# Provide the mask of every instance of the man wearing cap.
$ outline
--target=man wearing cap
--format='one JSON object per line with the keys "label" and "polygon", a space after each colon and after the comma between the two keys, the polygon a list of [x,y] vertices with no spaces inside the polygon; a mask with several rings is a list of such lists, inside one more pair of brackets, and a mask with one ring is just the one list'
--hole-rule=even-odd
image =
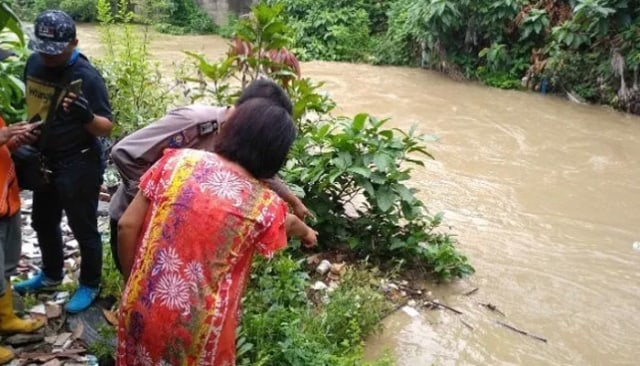
{"label": "man wearing cap", "polygon": [[[258,79],[249,84],[233,106],[221,106],[191,105],[175,109],[157,121],[123,138],[112,148],[111,158],[120,174],[122,181],[112,198],[110,206],[111,228],[111,245],[112,255],[118,269],[121,270],[119,261],[117,237],[118,221],[137,193],[140,178],[162,155],[164,148],[192,148],[213,151],[213,143],[216,132],[232,114],[236,106],[254,98],[263,98],[285,109],[290,115],[292,111],[292,104],[285,91],[276,83],[267,79]],[[299,198],[295,196],[279,178],[275,177],[266,181],[270,188],[292,207],[294,214],[302,219],[310,213]]]}
{"label": "man wearing cap", "polygon": [[[7,127],[1,115],[0,118],[0,333],[8,334],[19,333],[30,333],[36,331],[44,325],[40,320],[24,320],[17,317],[14,311],[11,286],[9,280],[10,275],[13,275],[21,256],[21,222],[19,189],[16,177],[15,167],[11,158],[11,151],[23,143],[35,141],[35,137],[31,131],[32,127],[25,123],[17,123]],[[14,358],[13,351],[0,346],[0,364],[5,364]],[[0,62],[14,54],[9,51],[0,49]]]}
{"label": "man wearing cap", "polygon": [[97,227],[97,207],[104,169],[104,154],[98,138],[109,136],[113,127],[111,110],[104,80],[84,55],[75,48],[78,44],[75,23],[68,14],[57,10],[48,10],[39,14],[34,23],[34,34],[30,37],[29,48],[34,51],[27,61],[25,72],[27,113],[30,122],[42,121],[39,147],[45,158],[46,167],[50,172],[50,183],[47,188],[33,192],[32,225],[37,234],[43,262],[42,270],[33,277],[14,286],[15,290],[21,293],[39,291],[59,285],[63,278],[63,244],[60,226],[63,209],[66,214],[71,230],[80,247],[81,259],[79,287],[65,307],[68,312],[77,313],[89,307],[99,293],[102,264],[102,250],[101,237]]}

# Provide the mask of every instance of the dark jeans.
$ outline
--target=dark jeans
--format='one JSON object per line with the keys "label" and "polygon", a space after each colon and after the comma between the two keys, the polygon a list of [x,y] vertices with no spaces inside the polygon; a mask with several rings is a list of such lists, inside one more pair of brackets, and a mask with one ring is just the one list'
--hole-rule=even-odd
{"label": "dark jeans", "polygon": [[118,242],[117,238],[118,232],[118,220],[111,218],[110,221],[110,241],[111,251],[112,257],[118,271],[122,274],[122,270],[119,258],[118,251]]}
{"label": "dark jeans", "polygon": [[32,225],[37,234],[39,244],[42,254],[43,266],[42,270],[47,277],[53,280],[62,280],[63,272],[63,243],[60,226],[63,209],[66,214],[69,225],[75,238],[79,244],[81,256],[80,284],[92,287],[100,286],[102,265],[102,248],[101,237],[97,227],[97,212],[100,188],[103,179],[104,163],[99,153],[94,150],[90,150],[67,159],[50,164],[49,168],[53,171],[51,184],[45,190],[34,192],[33,199]]}

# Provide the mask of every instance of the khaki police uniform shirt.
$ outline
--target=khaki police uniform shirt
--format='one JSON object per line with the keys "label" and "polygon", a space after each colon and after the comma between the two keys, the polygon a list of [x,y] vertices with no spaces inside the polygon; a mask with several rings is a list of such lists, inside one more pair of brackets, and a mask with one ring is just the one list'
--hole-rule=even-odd
{"label": "khaki police uniform shirt", "polygon": [[[120,174],[122,181],[110,201],[110,217],[118,221],[137,193],[140,178],[162,155],[165,148],[190,148],[213,151],[214,139],[218,126],[223,123],[228,108],[200,105],[191,105],[173,110],[159,120],[125,137],[112,148],[111,158]],[[272,190],[284,198],[291,192],[279,178],[274,178],[265,181]]]}

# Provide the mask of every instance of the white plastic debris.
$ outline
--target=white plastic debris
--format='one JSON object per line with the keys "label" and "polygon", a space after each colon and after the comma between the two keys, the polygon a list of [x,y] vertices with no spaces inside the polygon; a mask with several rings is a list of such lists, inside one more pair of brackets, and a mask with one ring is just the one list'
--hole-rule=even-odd
{"label": "white plastic debris", "polygon": [[330,269],[331,268],[331,264],[330,262],[326,260],[322,260],[321,262],[316,269],[316,272],[322,275],[326,274]]}
{"label": "white plastic debris", "polygon": [[640,241],[637,241],[632,244],[632,248],[637,251],[640,251]]}
{"label": "white plastic debris", "polygon": [[38,243],[28,239],[23,241],[22,248],[22,255],[26,258],[30,259],[34,259],[41,258],[41,253],[40,249],[36,245],[36,243]]}
{"label": "white plastic debris", "polygon": [[419,316],[419,312],[414,308],[410,306],[406,306],[402,307],[402,309],[405,313],[411,317],[415,317]]}
{"label": "white plastic debris", "polygon": [[313,290],[320,291],[326,290],[328,287],[325,283],[321,281],[316,281],[311,287]]}
{"label": "white plastic debris", "polygon": [[44,304],[42,303],[31,308],[28,312],[32,314],[46,315],[46,309]]}
{"label": "white plastic debris", "polygon": [[74,239],[67,241],[65,244],[66,247],[70,248],[75,249],[79,247],[79,244],[77,240]]}
{"label": "white plastic debris", "polygon": [[69,292],[65,291],[61,292],[57,292],[56,295],[55,293],[52,299],[52,302],[58,304],[63,303],[68,300],[69,296]]}

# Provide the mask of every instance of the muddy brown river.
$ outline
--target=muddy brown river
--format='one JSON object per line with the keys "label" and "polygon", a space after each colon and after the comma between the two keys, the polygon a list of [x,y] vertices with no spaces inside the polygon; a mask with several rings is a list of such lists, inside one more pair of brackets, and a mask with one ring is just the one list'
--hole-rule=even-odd
{"label": "muddy brown river", "polygon": [[[467,253],[478,272],[472,278],[433,288],[433,293],[444,303],[465,313],[459,316],[447,311],[430,311],[411,316],[401,310],[385,320],[385,332],[367,341],[367,357],[374,358],[385,349],[390,349],[399,365],[640,365],[640,251],[632,246],[640,237],[640,119],[602,107],[578,105],[559,98],[531,93],[497,90],[469,83],[454,82],[436,73],[418,69],[321,62],[303,63],[303,75],[326,82],[325,88],[338,104],[338,113],[352,115],[361,111],[392,119],[392,125],[405,129],[416,123],[420,131],[439,137],[428,147],[437,159],[416,170],[412,182],[433,212],[445,211],[445,222],[459,238],[461,250]],[[165,65],[184,57],[181,50],[201,51],[213,58],[223,54],[227,42],[215,36],[178,36],[156,35],[151,44],[152,53]],[[80,47],[91,56],[100,54],[95,28],[82,26],[79,31]],[[547,344],[519,334],[497,324],[496,319],[549,340]],[[492,303],[507,316],[492,313],[478,303]],[[476,287],[480,290],[470,297],[462,294]]]}

